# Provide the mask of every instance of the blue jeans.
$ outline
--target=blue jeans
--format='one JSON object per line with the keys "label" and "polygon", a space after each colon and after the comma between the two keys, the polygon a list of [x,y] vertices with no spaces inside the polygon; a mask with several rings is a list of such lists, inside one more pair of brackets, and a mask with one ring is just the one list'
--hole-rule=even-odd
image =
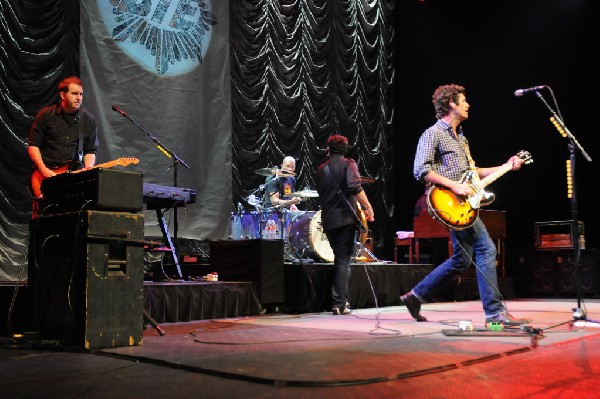
{"label": "blue jeans", "polygon": [[332,289],[332,308],[344,309],[348,300],[349,287],[348,285],[350,277],[350,262],[351,258],[354,254],[355,242],[355,237],[357,229],[355,223],[337,228],[326,230],[325,232],[334,255],[334,267]]}
{"label": "blue jeans", "polygon": [[472,259],[476,266],[476,273],[480,297],[486,318],[494,317],[506,311],[498,286],[496,266],[497,249],[482,221],[478,218],[472,227],[459,231],[451,230],[451,237],[454,255],[438,266],[410,291],[422,302],[428,301],[432,294],[447,281],[470,266]]}

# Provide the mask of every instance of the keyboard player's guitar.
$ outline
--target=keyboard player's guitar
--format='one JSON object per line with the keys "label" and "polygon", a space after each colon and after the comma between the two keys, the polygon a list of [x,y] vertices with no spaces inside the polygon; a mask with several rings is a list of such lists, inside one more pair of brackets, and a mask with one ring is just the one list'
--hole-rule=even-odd
{"label": "keyboard player's guitar", "polygon": [[[133,157],[122,157],[111,161],[96,165],[87,169],[69,171],[69,164],[53,169],[56,174],[70,173],[74,174],[84,172],[92,169],[103,168],[111,168],[117,166],[127,166],[131,164],[138,164],[140,159]],[[36,168],[31,175],[30,185],[32,195],[38,199],[42,197],[42,192],[41,187],[42,183],[45,178],[41,172]]]}

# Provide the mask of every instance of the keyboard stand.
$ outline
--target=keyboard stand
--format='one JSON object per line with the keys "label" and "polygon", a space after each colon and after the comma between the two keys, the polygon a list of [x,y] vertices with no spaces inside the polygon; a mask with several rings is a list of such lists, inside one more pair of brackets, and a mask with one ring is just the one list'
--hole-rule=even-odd
{"label": "keyboard stand", "polygon": [[157,208],[156,211],[157,216],[162,233],[163,237],[167,243],[171,251],[175,265],[176,265],[177,271],[179,278],[183,279],[182,273],[175,246],[173,242],[169,233],[167,224],[164,216],[164,212],[159,208]]}

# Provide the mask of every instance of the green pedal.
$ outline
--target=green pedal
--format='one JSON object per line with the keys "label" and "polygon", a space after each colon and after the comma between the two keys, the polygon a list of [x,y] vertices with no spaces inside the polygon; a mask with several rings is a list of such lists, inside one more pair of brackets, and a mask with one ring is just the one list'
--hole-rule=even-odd
{"label": "green pedal", "polygon": [[504,329],[504,327],[503,323],[499,322],[488,322],[486,325],[489,331],[496,331],[496,332],[505,330]]}

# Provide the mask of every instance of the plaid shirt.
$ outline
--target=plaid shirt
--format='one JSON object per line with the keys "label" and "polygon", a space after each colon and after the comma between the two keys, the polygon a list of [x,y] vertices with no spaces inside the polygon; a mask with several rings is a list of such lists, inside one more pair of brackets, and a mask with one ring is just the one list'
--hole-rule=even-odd
{"label": "plaid shirt", "polygon": [[429,172],[433,170],[439,174],[454,181],[460,181],[464,172],[470,169],[467,153],[464,147],[468,147],[468,142],[459,126],[459,131],[458,138],[455,138],[450,125],[439,119],[435,124],[426,130],[421,136],[419,140],[414,161],[413,170],[414,177],[419,181],[424,182],[423,178]]}

